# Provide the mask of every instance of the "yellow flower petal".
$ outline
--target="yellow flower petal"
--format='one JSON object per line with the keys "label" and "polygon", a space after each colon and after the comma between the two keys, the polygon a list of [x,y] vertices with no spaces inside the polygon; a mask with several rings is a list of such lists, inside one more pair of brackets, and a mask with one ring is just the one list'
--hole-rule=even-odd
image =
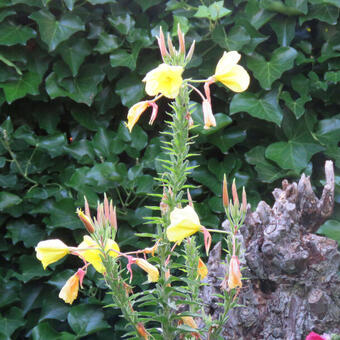
{"label": "yellow flower petal", "polygon": [[192,207],[188,205],[184,208],[176,208],[171,212],[170,217],[170,224],[166,231],[169,241],[180,242],[187,237],[188,237],[195,233],[201,229],[199,218],[195,211]]}
{"label": "yellow flower petal", "polygon": [[[105,272],[105,268],[102,262],[101,257],[101,252],[99,249],[99,245],[89,235],[85,235],[82,243],[78,247],[79,253],[87,262],[91,263],[98,272],[103,273]],[[109,249],[113,249],[119,252],[120,251],[119,247],[117,243],[110,238],[107,242],[105,249],[107,252]],[[116,252],[111,250],[109,253],[110,256],[114,258],[120,256]],[[87,248],[94,248],[93,250]]]}
{"label": "yellow flower petal", "polygon": [[237,64],[241,56],[235,51],[227,53],[225,52],[223,56],[217,64],[216,71],[214,76],[216,80],[220,82],[235,92],[241,92],[245,91],[248,87],[250,82],[250,77],[246,70],[241,66]]}
{"label": "yellow flower petal", "polygon": [[50,240],[40,241],[35,249],[36,253],[36,257],[41,261],[44,268],[45,270],[48,265],[58,261],[58,260],[62,258],[66,255],[69,254],[69,247],[60,240],[58,239],[52,239]]}
{"label": "yellow flower petal", "polygon": [[192,317],[188,316],[182,316],[181,318],[184,324],[192,328],[197,329],[198,327],[195,321]]}
{"label": "yellow flower petal", "polygon": [[59,294],[59,298],[63,299],[66,303],[72,304],[75,299],[77,298],[79,289],[79,278],[77,274],[77,273],[75,274],[69,278],[61,290]]}
{"label": "yellow flower petal", "polygon": [[215,74],[215,76],[219,76],[224,74],[229,71],[232,67],[238,63],[241,57],[241,55],[236,51],[233,51],[229,52],[225,52],[219,61],[216,67]]}
{"label": "yellow flower petal", "polygon": [[143,81],[147,83],[145,89],[147,94],[151,96],[155,96],[162,93],[165,97],[172,99],[177,97],[178,93],[183,81],[182,76],[183,71],[183,67],[179,66],[173,66],[163,63],[156,68],[147,73]]}
{"label": "yellow flower petal", "polygon": [[148,273],[148,281],[151,282],[157,282],[159,278],[159,274],[158,269],[147,261],[146,260],[137,258],[136,260],[136,264],[141,268]]}
{"label": "yellow flower petal", "polygon": [[199,258],[197,273],[201,280],[202,280],[207,276],[208,272],[208,270],[204,262]]}
{"label": "yellow flower petal", "polygon": [[144,111],[148,108],[149,104],[149,102],[147,101],[143,101],[135,104],[129,109],[127,117],[128,123],[127,121],[126,125],[131,133],[134,126],[137,122]]}

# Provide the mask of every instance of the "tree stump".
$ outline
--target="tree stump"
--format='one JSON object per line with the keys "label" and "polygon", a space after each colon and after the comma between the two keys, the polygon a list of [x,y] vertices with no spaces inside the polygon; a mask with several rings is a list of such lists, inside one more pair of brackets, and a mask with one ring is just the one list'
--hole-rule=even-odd
{"label": "tree stump", "polygon": [[[317,198],[312,189],[310,179],[303,174],[299,182],[290,184],[285,179],[282,183],[282,188],[273,190],[275,202],[272,208],[262,201],[258,205],[255,212],[251,212],[249,206],[244,226],[240,230],[245,250],[241,263],[245,268],[242,273],[246,279],[239,295],[239,303],[244,306],[232,310],[223,333],[224,339],[243,340],[257,339],[266,340],[302,340],[311,330],[320,333],[340,333],[340,278],[338,274],[340,266],[340,255],[336,241],[314,234],[322,223],[331,215],[334,203],[334,171],[332,161],[327,161],[325,166],[326,180],[321,199]],[[215,317],[221,312],[216,304],[217,298],[212,295],[219,292],[220,277],[225,276],[225,265],[221,264],[221,244],[217,244],[212,251],[208,262],[209,274],[207,280],[210,284],[202,289],[202,299],[207,305],[207,311]],[[228,222],[223,222],[223,227],[228,230]]]}

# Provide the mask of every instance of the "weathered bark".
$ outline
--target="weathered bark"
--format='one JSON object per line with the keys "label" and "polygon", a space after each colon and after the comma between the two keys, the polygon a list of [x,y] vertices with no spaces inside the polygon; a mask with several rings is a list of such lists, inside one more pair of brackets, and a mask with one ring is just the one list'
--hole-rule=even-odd
{"label": "weathered bark", "polygon": [[[306,334],[312,331],[319,333],[340,333],[340,279],[338,273],[340,265],[340,254],[337,249],[337,242],[330,239],[313,234],[332,213],[334,201],[334,177],[333,162],[327,161],[325,166],[326,180],[321,199],[317,198],[313,192],[309,178],[303,175],[298,183],[289,184],[287,180],[282,181],[282,189],[274,189],[275,203],[272,208],[262,201],[254,213],[248,208],[245,224],[241,229],[241,236],[245,249],[243,263],[246,268],[243,272],[243,276],[248,278],[244,283],[244,287],[240,290],[239,303],[245,306],[234,309],[231,313],[223,334],[225,339],[242,340],[259,339],[270,340],[274,339],[291,340],[305,339]],[[216,298],[211,295],[219,291],[220,281],[216,278],[224,276],[225,269],[221,262],[221,245],[217,244],[211,253],[208,263],[209,273],[208,281],[210,284],[202,290],[202,298],[208,305],[207,309],[215,317],[220,313]],[[223,226],[227,230],[229,225],[226,221]]]}

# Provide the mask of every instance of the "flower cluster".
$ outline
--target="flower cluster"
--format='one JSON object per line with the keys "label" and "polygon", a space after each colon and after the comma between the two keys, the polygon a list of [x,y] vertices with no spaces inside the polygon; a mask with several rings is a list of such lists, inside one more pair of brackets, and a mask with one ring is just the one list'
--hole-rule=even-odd
{"label": "flower cluster", "polygon": [[[202,99],[202,107],[204,122],[204,128],[207,129],[212,126],[216,126],[216,122],[212,108],[210,90],[210,85],[216,82],[220,82],[234,92],[244,92],[248,87],[250,82],[250,78],[247,72],[242,66],[238,65],[241,55],[235,51],[225,52],[217,64],[214,75],[213,75],[202,81],[197,81],[189,79],[183,79],[184,66],[190,61],[194,51],[195,41],[192,44],[187,55],[186,52],[184,35],[178,25],[178,30],[179,50],[174,48],[169,35],[168,36],[168,48],[167,48],[164,35],[160,28],[160,34],[157,38],[163,62],[162,64],[147,73],[143,80],[146,84],[144,89],[149,96],[154,96],[153,100],[142,101],[137,103],[131,107],[128,113],[126,125],[131,132],[141,115],[146,111],[148,107],[152,107],[152,112],[149,124],[152,125],[157,115],[158,109],[156,101],[162,97],[173,99],[177,97],[182,86],[188,86],[197,92]],[[191,82],[204,82],[204,94],[192,85]]]}

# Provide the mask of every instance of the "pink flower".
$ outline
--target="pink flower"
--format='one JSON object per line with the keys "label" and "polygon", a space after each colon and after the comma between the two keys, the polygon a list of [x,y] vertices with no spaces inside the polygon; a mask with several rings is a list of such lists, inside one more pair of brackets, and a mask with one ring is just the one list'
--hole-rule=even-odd
{"label": "pink flower", "polygon": [[306,338],[306,340],[327,340],[327,338],[319,335],[320,334],[314,333],[316,332],[312,332],[308,334]]}

